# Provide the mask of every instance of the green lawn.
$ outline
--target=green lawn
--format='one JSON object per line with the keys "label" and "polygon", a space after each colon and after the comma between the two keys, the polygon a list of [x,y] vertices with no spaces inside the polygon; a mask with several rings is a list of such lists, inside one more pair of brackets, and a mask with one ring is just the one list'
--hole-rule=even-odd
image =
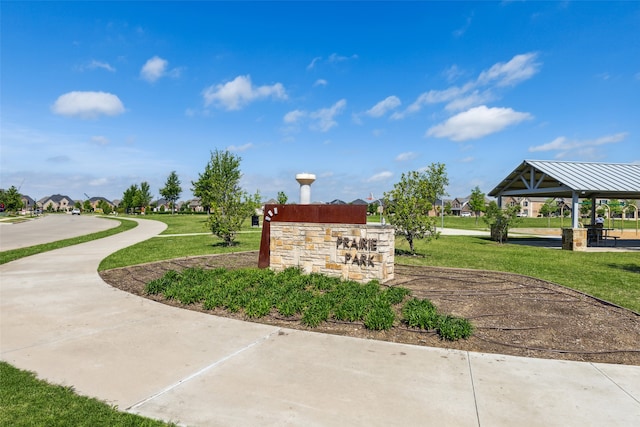
{"label": "green lawn", "polygon": [[156,237],[118,251],[104,259],[99,266],[99,271],[125,266],[188,256],[195,256],[253,250],[259,249],[261,230],[246,230],[236,236],[236,245],[230,247],[222,244],[222,240],[210,234],[206,235]]}
{"label": "green lawn", "polygon": [[[486,238],[469,236],[444,236],[429,243],[422,241],[416,241],[416,252],[422,256],[410,257],[406,256],[396,257],[396,262],[401,264],[483,269],[516,273],[546,280],[581,291],[640,313],[640,258],[637,253],[603,252],[588,252],[567,251],[515,244],[498,244]],[[409,247],[405,240],[396,239],[396,249],[408,251]]]}
{"label": "green lawn", "polygon": [[110,236],[133,228],[137,226],[137,222],[122,218],[104,217],[121,223],[113,228],[99,232],[77,237],[57,241],[28,247],[0,252],[0,264],[2,264],[21,258],[49,251],[90,241]]}
{"label": "green lawn", "polygon": [[104,427],[120,426],[125,427],[151,427],[170,426],[174,425],[128,413],[120,412],[114,407],[96,399],[82,396],[75,394],[72,387],[66,387],[50,384],[44,381],[37,379],[33,373],[20,370],[4,362],[0,362],[0,376],[2,383],[0,390],[0,426],[30,426],[65,427],[69,426]]}
{"label": "green lawn", "polygon": [[[199,233],[205,233],[211,231],[206,227],[207,215],[205,214],[149,214],[151,215],[139,216],[137,218],[161,221],[166,223],[168,227],[160,234],[176,234]],[[247,220],[246,223],[250,223]]]}

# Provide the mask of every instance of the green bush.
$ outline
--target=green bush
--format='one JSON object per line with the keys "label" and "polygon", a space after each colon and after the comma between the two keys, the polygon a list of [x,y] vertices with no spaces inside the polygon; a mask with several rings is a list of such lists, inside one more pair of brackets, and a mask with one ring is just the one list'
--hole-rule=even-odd
{"label": "green bush", "polygon": [[[284,317],[300,316],[301,324],[310,327],[315,327],[332,318],[341,321],[355,322],[362,321],[366,328],[374,330],[387,330],[393,327],[396,317],[397,306],[411,293],[408,289],[401,287],[382,288],[376,280],[363,284],[352,281],[344,281],[319,274],[305,275],[299,268],[290,268],[278,273],[265,269],[250,268],[231,270],[220,268],[209,270],[198,268],[189,268],[181,272],[169,271],[161,278],[148,283],[144,289],[147,294],[163,294],[165,298],[177,300],[184,304],[202,303],[205,310],[220,308],[233,312],[243,311],[247,318],[259,318],[269,315],[274,308]],[[430,301],[413,298],[405,303],[400,310],[403,322],[410,326],[428,330],[435,329],[445,339],[467,338],[472,332],[471,324],[465,320],[447,316],[439,316],[435,307]]]}
{"label": "green bush", "polygon": [[445,340],[454,341],[462,338],[465,339],[472,335],[473,327],[467,319],[446,315],[444,316],[440,316],[437,328],[439,336]]}
{"label": "green bush", "polygon": [[412,298],[402,307],[402,313],[404,321],[409,327],[415,327],[427,330],[435,329],[438,325],[439,316],[436,307],[428,300]]}
{"label": "green bush", "polygon": [[386,301],[380,300],[373,305],[373,307],[366,313],[364,320],[365,327],[374,330],[390,330],[395,320],[395,314],[391,306]]}

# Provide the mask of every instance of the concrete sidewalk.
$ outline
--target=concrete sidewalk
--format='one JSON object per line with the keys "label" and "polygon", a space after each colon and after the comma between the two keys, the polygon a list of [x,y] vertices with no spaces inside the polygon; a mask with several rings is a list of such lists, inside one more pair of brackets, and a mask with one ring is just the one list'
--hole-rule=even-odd
{"label": "concrete sidewalk", "polygon": [[0,266],[0,348],[2,360],[52,382],[73,386],[78,393],[94,396],[127,411],[193,426],[302,425],[307,426],[360,425],[525,426],[635,426],[640,424],[640,367],[534,359],[437,349],[311,333],[222,318],[163,305],[109,287],[95,273],[100,260],[112,252],[162,232],[165,224],[140,219],[138,228],[111,237],[26,258]]}

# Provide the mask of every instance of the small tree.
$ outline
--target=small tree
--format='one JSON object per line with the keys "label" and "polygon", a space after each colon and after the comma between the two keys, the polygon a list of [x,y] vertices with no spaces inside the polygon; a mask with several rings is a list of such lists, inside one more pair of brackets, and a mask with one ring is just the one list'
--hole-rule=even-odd
{"label": "small tree", "polygon": [[490,227],[492,240],[498,241],[501,245],[504,241],[507,241],[509,228],[516,223],[517,223],[518,219],[517,215],[520,209],[519,205],[510,206],[504,209],[500,208],[495,201],[491,201],[487,207],[485,215],[483,219],[487,224]]}
{"label": "small tree", "polygon": [[279,191],[277,195],[277,200],[278,204],[286,204],[288,200],[288,198],[286,194],[284,192],[280,191]]}
{"label": "small tree", "polygon": [[124,193],[120,205],[123,209],[124,213],[128,213],[130,209],[135,207],[134,199],[138,191],[138,188],[136,184],[132,184]]}
{"label": "small tree", "polygon": [[79,209],[82,208],[85,212],[89,212],[93,209],[89,200],[85,200],[82,206],[80,206],[80,202],[77,202],[77,206],[74,206]]}
{"label": "small tree", "polygon": [[23,203],[21,196],[18,190],[15,186],[11,186],[8,190],[0,190],[0,203],[4,204],[4,210],[8,212],[16,212],[22,209]]}
{"label": "small tree", "polygon": [[172,171],[168,177],[164,187],[160,191],[160,195],[170,202],[171,210],[173,215],[175,211],[175,202],[179,199],[182,189],[180,185],[181,183],[175,171]]}
{"label": "small tree", "polygon": [[207,225],[213,234],[221,238],[229,246],[233,245],[237,233],[246,219],[255,212],[256,208],[260,205],[260,196],[258,192],[253,196],[249,196],[239,185],[241,174],[239,166],[241,158],[227,151],[216,151],[211,153],[211,157],[203,173],[199,175],[198,181],[192,182],[194,195],[201,198],[202,206],[208,206],[210,215],[207,221]]}
{"label": "small tree", "polygon": [[395,233],[404,237],[409,244],[411,253],[415,253],[414,240],[425,238],[429,240],[433,237],[438,237],[435,227],[436,219],[428,216],[431,209],[437,198],[444,194],[444,189],[448,182],[445,166],[439,163],[430,165],[424,172],[412,171],[406,174],[402,174],[400,182],[395,184],[393,189],[385,195],[386,205],[393,214],[389,216],[389,221],[395,228]]}
{"label": "small tree", "polygon": [[540,214],[548,218],[548,227],[550,227],[550,220],[551,214],[555,213],[557,210],[557,205],[552,197],[551,199],[547,199],[540,209]]}
{"label": "small tree", "polygon": [[150,185],[146,182],[142,182],[136,192],[133,199],[133,203],[134,207],[140,208],[141,212],[145,210],[148,205],[150,204],[152,197],[150,189]]}
{"label": "small tree", "polygon": [[481,192],[480,188],[477,185],[472,191],[469,201],[469,205],[474,213],[476,226],[478,223],[478,218],[481,212],[483,212],[486,210],[485,197],[485,193]]}

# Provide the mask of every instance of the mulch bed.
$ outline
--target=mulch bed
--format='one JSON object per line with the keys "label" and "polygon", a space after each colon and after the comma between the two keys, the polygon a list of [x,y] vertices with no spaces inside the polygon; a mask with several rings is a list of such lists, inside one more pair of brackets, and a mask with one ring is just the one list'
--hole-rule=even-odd
{"label": "mulch bed", "polygon": [[[301,325],[298,319],[283,319],[276,313],[254,321],[288,328],[417,345],[529,357],[635,365],[640,365],[640,315],[631,311],[549,282],[514,274],[476,270],[396,265],[395,278],[384,286],[402,286],[410,289],[413,296],[430,299],[441,312],[468,318],[476,329],[472,338],[453,342],[441,340],[434,332],[422,332],[400,324],[388,331],[369,331],[361,323],[327,322],[313,329]],[[191,267],[213,268],[220,267],[232,268],[257,267],[258,252],[241,253],[184,258],[105,271],[99,273],[107,283],[122,290],[171,305],[216,315],[250,321],[240,313],[229,313],[223,310],[205,310],[199,305],[186,305],[158,296],[148,296],[143,293],[146,283],[161,276],[168,270],[180,270]]]}

